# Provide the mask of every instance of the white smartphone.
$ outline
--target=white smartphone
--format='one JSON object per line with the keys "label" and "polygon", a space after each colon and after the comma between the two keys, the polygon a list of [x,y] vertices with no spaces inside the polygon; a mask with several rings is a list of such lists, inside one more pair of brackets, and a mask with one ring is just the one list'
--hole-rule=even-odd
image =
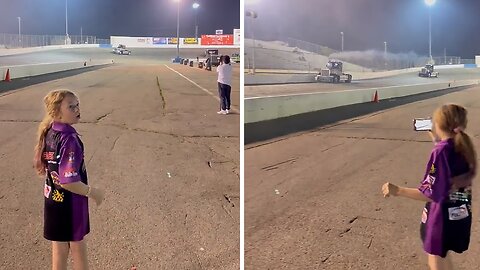
{"label": "white smartphone", "polygon": [[431,131],[433,126],[431,118],[416,118],[413,120],[414,126],[414,130],[417,131]]}

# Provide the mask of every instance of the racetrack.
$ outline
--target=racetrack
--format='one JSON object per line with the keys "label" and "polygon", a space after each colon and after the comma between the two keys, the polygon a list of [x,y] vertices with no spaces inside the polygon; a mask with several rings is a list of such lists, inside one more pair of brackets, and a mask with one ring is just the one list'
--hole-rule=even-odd
{"label": "racetrack", "polygon": [[[419,237],[419,226],[423,203],[403,198],[384,199],[381,193],[381,185],[387,181],[416,188],[422,179],[428,157],[433,146],[426,133],[412,131],[412,118],[429,116],[439,104],[454,102],[464,105],[469,111],[469,124],[467,131],[471,136],[478,152],[480,148],[480,104],[479,87],[472,87],[467,89],[337,122],[312,131],[299,133],[254,145],[247,145],[245,151],[245,269],[320,269],[331,270],[350,269],[361,270],[380,269],[387,270],[406,269],[413,270],[427,269],[426,260]],[[480,258],[476,255],[480,250],[479,200],[480,190],[474,183],[474,217],[470,249],[463,255],[452,254],[456,269],[476,269],[480,263]]]}
{"label": "racetrack", "polygon": [[[139,269],[239,269],[239,88],[239,68],[235,65],[232,89],[233,114],[222,116],[215,114],[218,109],[216,73],[169,62],[176,52],[165,50],[134,50],[132,55],[116,56],[106,49],[53,51],[4,57],[0,57],[0,65],[62,61],[91,57],[115,58],[115,65],[96,70],[90,70],[64,78],[60,72],[53,80],[0,93],[0,184],[0,193],[1,269],[48,269],[50,265],[50,245],[43,237],[43,180],[34,174],[31,163],[36,129],[43,113],[42,98],[51,89],[65,88],[73,90],[80,97],[82,120],[76,127],[81,135],[86,147],[85,157],[90,184],[106,189],[105,202],[98,208],[90,201],[91,232],[87,237],[91,269],[129,269],[133,264]],[[6,83],[0,81],[0,90]]]}
{"label": "racetrack", "polygon": [[[438,70],[440,73],[439,78],[424,78],[418,77],[418,72],[414,72],[381,78],[362,80],[356,80],[354,76],[352,83],[341,83],[337,84],[325,83],[311,83],[289,84],[262,85],[252,86],[245,86],[245,98],[256,97],[263,97],[283,95],[293,95],[306,93],[325,92],[374,88],[407,85],[426,84],[440,82],[448,82],[456,80],[480,80],[480,68],[467,69],[465,68],[456,68],[454,69],[442,69]],[[269,76],[265,75],[258,74],[254,76]],[[291,75],[284,75],[286,79]]]}
{"label": "racetrack", "polygon": [[[118,55],[113,53],[111,48],[83,48],[79,49],[63,49],[53,50],[31,53],[27,53],[9,56],[0,56],[0,66],[57,62],[80,61],[85,61],[89,59],[112,59],[117,63],[139,64],[143,64],[163,62],[167,62],[171,63],[172,58],[176,57],[177,49],[171,49],[139,48],[127,48],[132,51],[132,55]],[[201,58],[204,57],[205,49],[180,49],[180,57],[192,59],[196,60],[197,56]],[[227,54],[238,53],[240,49],[219,49],[219,54]]]}

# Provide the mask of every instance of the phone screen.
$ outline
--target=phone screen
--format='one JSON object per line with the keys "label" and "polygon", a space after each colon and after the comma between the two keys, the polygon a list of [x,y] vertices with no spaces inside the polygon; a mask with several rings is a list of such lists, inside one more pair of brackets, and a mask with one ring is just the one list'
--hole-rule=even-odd
{"label": "phone screen", "polygon": [[432,120],[428,118],[415,118],[414,121],[414,130],[417,131],[431,131],[432,129]]}

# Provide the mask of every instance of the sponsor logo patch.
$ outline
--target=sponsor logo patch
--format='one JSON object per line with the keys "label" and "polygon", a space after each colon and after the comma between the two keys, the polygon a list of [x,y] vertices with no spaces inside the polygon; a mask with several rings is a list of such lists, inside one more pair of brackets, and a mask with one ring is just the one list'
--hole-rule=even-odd
{"label": "sponsor logo patch", "polygon": [[74,152],[70,152],[69,155],[68,161],[69,163],[73,163],[75,160],[74,155],[76,154]]}
{"label": "sponsor logo patch", "polygon": [[468,209],[467,211],[467,206],[464,204],[458,207],[454,207],[448,208],[449,216],[449,220],[460,220],[465,218],[469,216]]}
{"label": "sponsor logo patch", "polygon": [[55,160],[54,159],[54,154],[56,153],[52,152],[43,152],[43,156],[44,160],[49,161]]}
{"label": "sponsor logo patch", "polygon": [[59,176],[57,172],[53,171],[50,174],[52,179],[54,183],[55,184],[60,185],[59,178]]}
{"label": "sponsor logo patch", "polygon": [[78,176],[78,172],[74,171],[67,171],[64,173],[64,177],[68,177],[66,178]]}
{"label": "sponsor logo patch", "polygon": [[434,165],[433,163],[432,166],[431,166],[429,174],[435,174],[436,170],[435,166]]}
{"label": "sponsor logo patch", "polygon": [[422,214],[421,221],[422,223],[426,223],[426,222],[428,218],[428,210],[425,208],[424,207]]}
{"label": "sponsor logo patch", "polygon": [[51,187],[49,186],[45,183],[44,190],[44,195],[46,198],[50,198],[49,197],[51,191]]}
{"label": "sponsor logo patch", "polygon": [[63,202],[64,198],[64,193],[62,192],[57,191],[59,190],[54,190],[52,197],[52,199],[56,202]]}

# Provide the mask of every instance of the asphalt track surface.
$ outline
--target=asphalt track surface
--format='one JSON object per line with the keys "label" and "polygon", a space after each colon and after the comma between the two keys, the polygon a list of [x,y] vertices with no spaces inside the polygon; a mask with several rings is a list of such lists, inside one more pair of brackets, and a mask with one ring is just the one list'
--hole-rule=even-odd
{"label": "asphalt track surface", "polygon": [[[429,84],[439,82],[450,82],[456,80],[480,80],[480,68],[474,68],[470,69],[462,68],[457,68],[453,69],[439,69],[440,74],[438,78],[424,78],[418,77],[418,73],[414,72],[381,78],[362,80],[354,80],[350,83],[341,83],[337,84],[325,83],[310,83],[288,84],[263,85],[253,86],[245,86],[245,98],[258,97],[264,97],[284,95],[291,95],[307,93],[324,92],[329,92],[360,89],[387,87],[406,85]],[[286,80],[289,75],[285,75]],[[257,76],[262,76],[264,75],[258,74]]]}
{"label": "asphalt track surface", "polygon": [[[216,115],[218,109],[216,73],[168,62],[174,55],[163,52],[160,60],[138,52],[128,56],[114,56],[105,50],[106,58],[118,58],[115,65],[76,73],[58,73],[40,83],[30,83],[36,77],[25,80],[12,80],[18,86],[0,93],[0,223],[0,269],[49,269],[51,262],[51,244],[43,238],[43,180],[34,174],[31,163],[36,130],[43,115],[42,98],[52,89],[66,88],[74,91],[80,98],[82,119],[75,127],[81,135],[86,148],[85,157],[90,184],[106,190],[105,202],[98,208],[91,200],[90,205],[91,232],[87,237],[90,269],[129,269],[133,264],[139,269],[239,269],[239,113],[239,69],[235,66],[232,89],[232,101],[235,113],[228,115]],[[101,49],[91,52],[62,50],[57,57],[54,51],[36,54],[27,54],[1,58],[2,63],[18,59],[14,64],[41,62],[45,60],[49,62],[100,55]],[[6,82],[0,82],[0,89],[5,87]]]}
{"label": "asphalt track surface", "polygon": [[[118,55],[113,53],[111,48],[82,48],[80,49],[68,49],[48,50],[39,52],[19,54],[10,56],[0,56],[0,66],[17,65],[27,64],[46,63],[64,62],[73,61],[85,61],[91,59],[112,59],[118,63],[138,64],[140,60],[143,63],[151,63],[156,64],[160,61],[165,62],[171,62],[172,58],[176,57],[177,49],[171,49],[139,48],[127,48],[132,51],[132,55]],[[200,58],[204,57],[205,49],[180,49],[180,56],[182,57],[196,60],[196,56]],[[238,53],[240,49],[219,49],[219,54],[226,54],[230,55],[235,52]]]}
{"label": "asphalt track surface", "polygon": [[[480,150],[480,87],[476,86],[430,98],[410,101],[405,104],[379,110],[362,116],[355,116],[320,127],[314,130],[292,134],[261,143],[248,145],[245,149],[245,269],[323,269],[327,270],[346,269],[380,269],[387,270],[405,269],[414,270],[427,269],[426,260],[419,235],[419,228],[423,203],[403,198],[382,198],[381,185],[387,181],[406,186],[417,187],[422,179],[426,163],[433,145],[426,133],[412,131],[412,118],[429,116],[441,104],[452,102],[464,105],[470,111],[467,132],[472,138],[478,154]],[[451,254],[457,269],[477,269],[480,264],[480,224],[479,220],[480,188],[474,183],[473,223],[470,249],[462,254]]]}

